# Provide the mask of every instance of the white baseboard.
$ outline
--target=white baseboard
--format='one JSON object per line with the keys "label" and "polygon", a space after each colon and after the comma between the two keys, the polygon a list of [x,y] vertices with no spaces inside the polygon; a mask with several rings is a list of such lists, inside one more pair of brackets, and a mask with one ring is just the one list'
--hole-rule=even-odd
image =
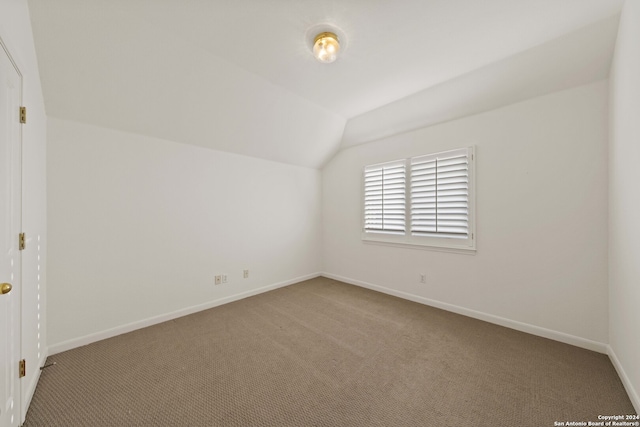
{"label": "white baseboard", "polygon": [[623,367],[613,349],[610,345],[607,345],[608,353],[609,357],[621,380],[634,407],[637,414],[640,414],[640,396],[638,392],[634,387],[630,379],[626,373]]}
{"label": "white baseboard", "polygon": [[50,355],[59,353],[119,335],[191,314],[235,301],[296,283],[314,278],[320,276],[320,273],[313,273],[307,275],[298,277],[281,282],[225,297],[202,304],[185,308],[172,312],[137,321],[124,325],[54,344],[48,346],[48,350]]}
{"label": "white baseboard", "polygon": [[384,293],[415,302],[463,315],[531,334],[605,354],[608,354],[608,345],[603,343],[540,327],[490,314],[435,300],[361,281],[337,275],[331,273],[323,272],[322,276]]}

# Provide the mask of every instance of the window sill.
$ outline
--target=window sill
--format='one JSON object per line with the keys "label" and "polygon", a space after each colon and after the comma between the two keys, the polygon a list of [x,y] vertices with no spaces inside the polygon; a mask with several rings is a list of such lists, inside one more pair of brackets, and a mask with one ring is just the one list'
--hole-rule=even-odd
{"label": "window sill", "polygon": [[414,243],[409,243],[401,241],[393,241],[378,239],[368,236],[362,238],[362,242],[366,244],[379,245],[404,248],[435,251],[471,255],[476,255],[476,247],[448,246],[433,245]]}

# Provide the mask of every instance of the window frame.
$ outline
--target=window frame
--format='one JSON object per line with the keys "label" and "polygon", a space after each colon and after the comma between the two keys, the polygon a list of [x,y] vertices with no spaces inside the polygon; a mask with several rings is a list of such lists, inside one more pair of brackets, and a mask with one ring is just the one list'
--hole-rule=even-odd
{"label": "window frame", "polygon": [[[461,148],[420,155],[388,162],[378,163],[364,166],[361,175],[362,184],[361,203],[361,238],[364,243],[383,244],[394,246],[436,250],[449,252],[468,253],[475,253],[477,237],[476,228],[476,162],[475,145]],[[412,220],[411,204],[412,160],[420,158],[435,157],[443,157],[466,150],[468,165],[468,194],[467,205],[468,227],[468,237],[463,239],[429,236],[419,236],[411,234]],[[365,172],[367,168],[400,162],[404,160],[405,166],[405,229],[404,234],[388,234],[383,232],[369,231],[365,230]]]}

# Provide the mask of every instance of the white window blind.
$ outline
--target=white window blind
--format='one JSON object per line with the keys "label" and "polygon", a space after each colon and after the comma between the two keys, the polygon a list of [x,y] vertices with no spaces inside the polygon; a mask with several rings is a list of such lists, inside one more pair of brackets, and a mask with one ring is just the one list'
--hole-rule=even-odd
{"label": "white window blind", "polygon": [[410,199],[411,235],[418,236],[464,239],[469,239],[469,149],[461,149],[435,154],[411,158]]}
{"label": "white window blind", "polygon": [[373,232],[393,234],[404,234],[406,227],[406,201],[405,197],[406,187],[406,162],[402,160],[364,167],[364,232]]}
{"label": "white window blind", "polygon": [[474,146],[364,167],[364,211],[362,239],[366,241],[399,245],[431,247],[449,251],[475,251],[475,170]]}

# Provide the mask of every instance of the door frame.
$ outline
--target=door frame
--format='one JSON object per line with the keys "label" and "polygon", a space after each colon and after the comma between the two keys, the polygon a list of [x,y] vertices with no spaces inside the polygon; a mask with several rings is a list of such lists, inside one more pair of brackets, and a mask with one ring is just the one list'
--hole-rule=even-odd
{"label": "door frame", "polygon": [[[18,249],[19,267],[19,280],[13,283],[14,287],[10,293],[18,292],[17,295],[12,295],[15,299],[17,309],[13,321],[15,326],[13,332],[17,335],[15,354],[12,356],[16,362],[22,359],[22,298],[23,273],[22,252]],[[23,182],[23,126],[20,124],[18,133],[19,159],[16,165],[19,171],[15,174],[19,176],[20,182],[18,190],[19,196],[18,210],[19,226],[19,232],[22,232],[23,212],[23,191],[24,187]],[[18,91],[19,89],[18,102],[19,106],[22,106],[24,91],[24,77],[12,55],[10,50],[0,35],[0,54],[4,53],[19,77]],[[21,426],[24,420],[24,415],[22,405],[22,383],[21,378],[17,378],[15,382],[14,396],[13,396],[15,412],[17,419],[16,426]],[[17,363],[14,371],[17,376],[18,368]],[[16,240],[19,236],[14,236]]]}

